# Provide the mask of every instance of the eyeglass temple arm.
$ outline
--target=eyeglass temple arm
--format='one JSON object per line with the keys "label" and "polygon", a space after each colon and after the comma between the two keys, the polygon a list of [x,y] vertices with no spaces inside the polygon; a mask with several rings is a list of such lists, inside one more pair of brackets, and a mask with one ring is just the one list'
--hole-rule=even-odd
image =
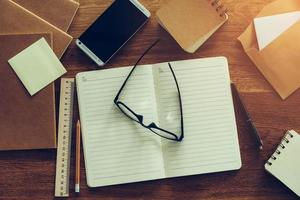
{"label": "eyeglass temple arm", "polygon": [[119,98],[120,95],[126,84],[134,70],[139,63],[146,54],[159,42],[159,39],[157,39],[152,45],[148,47],[148,48],[140,57],[137,61],[134,66],[131,70],[124,82],[118,92],[114,100],[115,104]]}
{"label": "eyeglass temple arm", "polygon": [[181,118],[181,133],[182,133],[180,137],[179,139],[178,137],[178,141],[181,141],[184,137],[184,130],[183,115],[182,102],[180,90],[178,82],[175,74],[172,68],[170,63],[168,63],[169,67],[174,78],[178,93],[179,99]]}

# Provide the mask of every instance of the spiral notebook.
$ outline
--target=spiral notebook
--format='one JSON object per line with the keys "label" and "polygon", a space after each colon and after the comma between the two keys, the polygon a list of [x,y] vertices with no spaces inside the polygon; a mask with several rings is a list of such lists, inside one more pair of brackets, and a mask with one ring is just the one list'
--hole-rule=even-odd
{"label": "spiral notebook", "polygon": [[[223,57],[200,59],[170,62],[179,83],[183,106],[185,136],[182,142],[173,142],[162,138],[129,119],[114,105],[113,100],[132,67],[126,67],[79,73],[76,77],[80,117],[81,121],[84,154],[87,178],[87,182],[90,187],[103,186],[166,178],[216,172],[239,169],[241,166],[241,162],[237,132],[232,98],[227,60]],[[167,63],[138,66],[132,75],[124,92],[125,96],[122,100],[138,113],[143,114],[145,123],[152,121],[160,126],[176,132],[180,129],[180,121],[176,119],[179,109],[178,94],[169,68]]]}
{"label": "spiral notebook", "polygon": [[289,130],[291,131],[287,131],[281,142],[274,153],[269,160],[265,163],[265,169],[270,173],[277,178],[294,192],[300,197],[300,162],[299,158],[300,146],[300,135],[293,130]]}
{"label": "spiral notebook", "polygon": [[193,53],[215,32],[227,21],[228,15],[226,14],[227,10],[221,2],[220,0],[190,0],[186,1],[182,0],[170,0],[158,10],[156,14],[159,22],[162,27],[166,29],[183,49],[189,53]]}

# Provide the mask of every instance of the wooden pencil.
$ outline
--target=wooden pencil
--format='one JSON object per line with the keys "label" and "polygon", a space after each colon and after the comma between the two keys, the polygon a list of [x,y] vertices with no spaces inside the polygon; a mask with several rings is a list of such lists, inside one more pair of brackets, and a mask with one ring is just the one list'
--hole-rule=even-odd
{"label": "wooden pencil", "polygon": [[81,132],[80,122],[78,119],[76,127],[76,160],[75,183],[75,192],[78,193],[80,192],[80,142],[81,144],[80,139],[81,135],[80,131]]}

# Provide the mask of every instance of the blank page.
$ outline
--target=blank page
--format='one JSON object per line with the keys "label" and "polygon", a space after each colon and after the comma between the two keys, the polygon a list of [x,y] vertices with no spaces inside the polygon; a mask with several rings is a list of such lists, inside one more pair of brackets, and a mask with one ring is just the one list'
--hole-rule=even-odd
{"label": "blank page", "polygon": [[[79,109],[81,118],[83,145],[88,186],[92,187],[118,184],[148,180],[156,179],[165,177],[162,156],[162,152],[160,138],[140,125],[129,119],[117,108],[113,102],[114,98],[129,72],[130,68],[126,67],[122,68],[80,73],[76,77],[78,93]],[[124,92],[126,103],[137,112],[144,115],[147,121],[156,121],[156,106],[152,70],[152,66],[137,67],[130,79]]]}
{"label": "blank page", "polygon": [[285,136],[281,143],[282,147],[279,146],[273,156],[268,161],[273,164],[265,164],[265,169],[280,180],[283,183],[292,190],[300,197],[300,162],[299,158],[300,146],[300,135],[294,131],[289,131]]}
{"label": "blank page", "polygon": [[[227,60],[222,57],[172,62],[171,63],[177,78],[182,96],[185,136],[182,142],[170,142],[163,139],[163,146],[165,165],[167,177],[181,176],[231,170],[237,169],[241,167],[241,162],[236,125],[232,98],[231,94],[230,81]],[[179,108],[178,99],[178,95],[174,90],[175,84],[167,63],[157,65],[159,72],[159,112],[160,124],[161,126],[178,132],[180,128],[178,117]]]}

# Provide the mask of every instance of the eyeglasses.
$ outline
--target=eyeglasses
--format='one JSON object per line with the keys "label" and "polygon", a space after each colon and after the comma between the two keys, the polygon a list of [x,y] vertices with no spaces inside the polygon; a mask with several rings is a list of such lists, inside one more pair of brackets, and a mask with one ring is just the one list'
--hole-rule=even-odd
{"label": "eyeglasses", "polygon": [[180,91],[176,77],[176,76],[172,68],[170,63],[168,63],[168,65],[174,79],[177,89],[179,101],[180,116],[181,124],[181,132],[180,136],[172,132],[159,127],[153,122],[149,124],[145,124],[143,119],[144,119],[143,115],[141,115],[135,112],[124,103],[123,102],[119,100],[119,95],[120,96],[125,86],[133,72],[139,63],[142,59],[159,41],[160,40],[157,40],[143,53],[134,66],[128,75],[117,94],[114,100],[114,104],[120,109],[120,111],[124,114],[129,118],[139,124],[143,127],[150,130],[151,131],[157,135],[166,139],[180,142],[181,141],[183,140],[184,136],[184,132],[182,104]]}

